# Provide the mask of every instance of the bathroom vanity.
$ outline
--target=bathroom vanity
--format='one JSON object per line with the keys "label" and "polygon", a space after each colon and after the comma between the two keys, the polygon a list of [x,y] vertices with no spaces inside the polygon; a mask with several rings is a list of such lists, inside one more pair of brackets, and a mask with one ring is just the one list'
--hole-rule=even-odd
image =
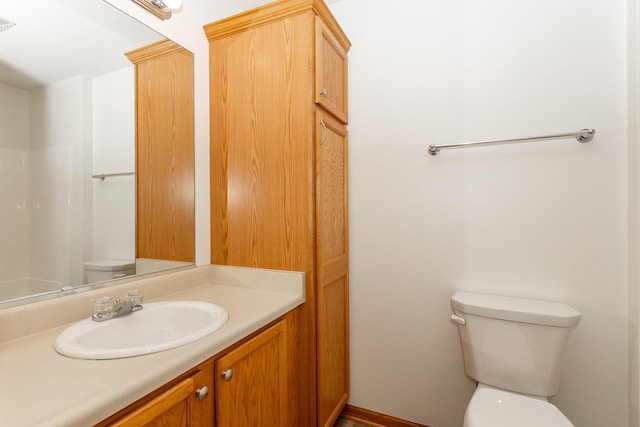
{"label": "bathroom vanity", "polygon": [[206,361],[99,424],[97,426],[191,426],[278,425],[287,426],[287,397],[288,393],[286,351],[286,321],[286,316],[245,340],[236,347]]}
{"label": "bathroom vanity", "polygon": [[[0,391],[2,398],[1,425],[37,426],[139,425],[150,421],[178,425],[234,425],[230,420],[252,424],[251,417],[262,420],[269,415],[278,417],[278,424],[287,419],[286,391],[297,375],[289,369],[295,335],[295,323],[288,321],[304,301],[304,273],[210,265],[181,271],[0,311],[0,365],[3,369]],[[104,295],[115,297],[122,295],[133,287],[143,293],[145,302],[185,300],[210,302],[225,307],[230,317],[220,329],[201,339],[173,349],[136,357],[102,360],[77,359],[59,355],[53,347],[54,340],[67,326],[91,315],[94,301]]]}

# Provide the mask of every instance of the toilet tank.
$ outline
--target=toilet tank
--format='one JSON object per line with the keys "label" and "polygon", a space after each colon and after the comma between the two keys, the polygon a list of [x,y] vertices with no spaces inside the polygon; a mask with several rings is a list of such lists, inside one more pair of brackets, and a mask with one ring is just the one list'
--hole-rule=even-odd
{"label": "toilet tank", "polygon": [[84,263],[84,284],[101,282],[114,279],[122,278],[127,276],[136,274],[136,266],[135,261],[129,260],[114,260],[105,259],[101,260],[88,261]]}
{"label": "toilet tank", "polygon": [[563,354],[571,332],[579,323],[582,314],[565,303],[465,292],[456,292],[450,299],[454,315],[450,316],[457,326],[461,343],[466,374],[481,383],[520,393],[546,397],[556,394],[559,386],[560,371]]}

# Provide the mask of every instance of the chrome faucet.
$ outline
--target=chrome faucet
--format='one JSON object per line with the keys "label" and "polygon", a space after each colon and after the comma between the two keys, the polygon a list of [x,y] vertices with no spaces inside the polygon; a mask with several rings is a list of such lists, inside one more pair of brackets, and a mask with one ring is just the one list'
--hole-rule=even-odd
{"label": "chrome faucet", "polygon": [[95,304],[95,313],[91,316],[92,320],[100,322],[123,316],[142,309],[142,296],[140,292],[136,290],[127,292],[126,298],[122,302],[119,298],[114,301],[109,297],[103,297],[97,300]]}

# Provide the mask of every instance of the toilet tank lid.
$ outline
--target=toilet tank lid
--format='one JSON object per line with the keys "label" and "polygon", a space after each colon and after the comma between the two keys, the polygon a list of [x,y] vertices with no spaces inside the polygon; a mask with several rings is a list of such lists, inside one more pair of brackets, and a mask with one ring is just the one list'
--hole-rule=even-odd
{"label": "toilet tank lid", "polygon": [[460,312],[479,316],[526,323],[554,326],[575,328],[579,323],[581,316],[580,312],[565,303],[532,299],[466,292],[455,292],[451,299],[451,304],[453,309]]}
{"label": "toilet tank lid", "polygon": [[129,260],[110,260],[106,259],[104,260],[94,260],[85,262],[84,265],[85,269],[89,270],[98,271],[116,271],[127,270],[135,268],[135,261]]}

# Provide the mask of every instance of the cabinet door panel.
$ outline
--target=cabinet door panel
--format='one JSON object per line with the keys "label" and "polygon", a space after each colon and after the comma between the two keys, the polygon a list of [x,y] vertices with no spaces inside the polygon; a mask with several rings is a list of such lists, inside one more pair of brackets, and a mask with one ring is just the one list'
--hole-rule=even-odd
{"label": "cabinet door panel", "polygon": [[175,426],[187,426],[186,405],[186,400],[193,391],[195,393],[194,382],[192,378],[187,378],[162,394],[118,421],[112,424],[113,427],[132,427],[144,425],[153,426],[162,426],[165,421],[173,422]]}
{"label": "cabinet door panel", "polygon": [[318,425],[330,427],[334,424],[347,401],[349,388],[348,355],[348,343],[345,339],[348,335],[348,296],[347,279],[346,275],[331,283],[323,283],[318,300],[318,310],[324,314],[318,318]]}
{"label": "cabinet door panel", "polygon": [[316,17],[315,54],[316,67],[315,74],[315,102],[323,107],[344,123],[348,123],[347,108],[347,53],[341,46],[335,37],[325,25],[319,17]]}
{"label": "cabinet door panel", "polygon": [[348,316],[348,247],[347,142],[347,133],[344,125],[330,115],[322,112],[316,112],[317,135],[316,154],[316,210],[317,238],[316,249],[318,294],[317,301],[317,314],[318,412],[319,425],[332,426],[347,401],[349,391]]}
{"label": "cabinet door panel", "polygon": [[216,426],[221,427],[288,426],[287,383],[285,321],[283,320],[216,361],[215,366],[216,390]]}
{"label": "cabinet door panel", "polygon": [[312,126],[308,104],[312,79],[313,56],[307,41],[312,39],[314,32],[313,21],[303,14],[211,42],[211,239],[212,263],[275,269],[306,270],[312,256],[308,241],[312,237],[310,226],[311,169],[312,155],[309,151]]}
{"label": "cabinet door panel", "polygon": [[102,423],[98,425],[107,425],[111,427],[196,427],[213,425],[213,399],[211,392],[201,400],[196,393],[199,388],[206,386],[211,390],[213,389],[213,362],[208,362],[201,365],[202,370],[197,371],[190,376],[167,388],[158,395],[110,423]]}
{"label": "cabinet door panel", "polygon": [[195,261],[194,164],[193,67],[193,55],[168,40],[127,54],[136,67],[136,257],[191,262]]}

